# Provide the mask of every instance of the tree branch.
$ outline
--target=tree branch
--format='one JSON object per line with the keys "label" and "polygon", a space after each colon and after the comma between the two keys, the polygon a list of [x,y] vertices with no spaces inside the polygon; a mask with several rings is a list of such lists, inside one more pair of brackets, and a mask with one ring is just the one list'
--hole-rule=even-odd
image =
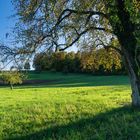
{"label": "tree branch", "polygon": [[81,37],[83,35],[87,33],[88,31],[93,30],[98,30],[105,31],[105,28],[97,27],[90,27],[88,28],[82,32],[80,33],[79,34],[75,40],[74,40],[68,45],[64,48],[60,49],[60,51],[63,51],[75,44]]}
{"label": "tree branch", "polygon": [[[61,21],[65,19],[65,18],[69,16],[73,13],[81,15],[91,15],[89,16],[97,15],[104,16],[102,17],[108,18],[108,15],[102,12],[94,11],[79,11],[71,9],[65,9],[60,15],[58,19],[58,23],[61,19]],[[66,15],[65,14],[67,13],[68,12],[70,13]],[[65,16],[63,17],[64,14]]]}
{"label": "tree branch", "polygon": [[99,39],[95,40],[98,41],[100,41],[100,43],[96,45],[96,47],[101,46],[102,46],[106,49],[112,48],[113,49],[119,53],[121,56],[123,54],[121,50],[120,49],[115,47],[112,45],[105,45],[103,41]]}

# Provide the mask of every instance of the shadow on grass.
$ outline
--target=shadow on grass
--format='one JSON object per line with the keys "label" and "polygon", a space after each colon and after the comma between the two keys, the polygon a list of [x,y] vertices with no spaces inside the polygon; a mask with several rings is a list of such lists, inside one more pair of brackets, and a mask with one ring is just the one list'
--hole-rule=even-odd
{"label": "shadow on grass", "polygon": [[[100,86],[106,86],[123,85],[129,85],[129,81],[128,76],[95,76],[87,74],[72,74],[64,75],[60,73],[50,73],[51,72],[44,74],[45,73],[39,74],[34,74],[34,76],[31,76],[32,78],[29,77],[29,78],[30,79],[25,81],[27,82],[22,85],[17,85],[16,88],[40,88],[45,87],[52,88],[50,87],[54,88],[65,87],[63,88],[76,87],[83,87]],[[0,87],[8,87],[4,85],[3,85],[1,82]]]}
{"label": "shadow on grass", "polygon": [[82,78],[74,76],[76,77],[72,78],[68,78],[67,80],[67,76],[65,79],[54,80],[53,78],[54,82],[50,82],[38,84],[34,83],[33,85],[28,85],[24,86],[26,85],[17,86],[17,88],[41,88],[45,87],[52,88],[58,88],[62,87],[63,88],[80,87],[85,87],[102,86],[114,86],[119,85],[117,86],[124,85],[129,85],[129,81],[127,76],[96,76],[86,77]]}
{"label": "shadow on grass", "polygon": [[52,127],[53,128],[48,128],[44,130],[32,133],[33,134],[28,134],[25,136],[11,138],[10,140],[50,140],[48,139],[55,140],[59,140],[57,139],[64,140],[97,140],[101,139],[106,140],[113,140],[111,139],[118,140],[126,140],[124,139],[131,140],[136,140],[140,138],[140,109],[135,109],[129,106],[125,106],[125,107],[118,108],[104,113],[99,114],[96,116],[91,116],[85,119],[81,119],[81,120],[64,125]]}

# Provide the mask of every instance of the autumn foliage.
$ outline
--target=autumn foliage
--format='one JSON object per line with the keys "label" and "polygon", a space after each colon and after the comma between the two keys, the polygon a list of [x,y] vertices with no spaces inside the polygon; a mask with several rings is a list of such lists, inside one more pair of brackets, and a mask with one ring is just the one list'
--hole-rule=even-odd
{"label": "autumn foliage", "polygon": [[84,72],[84,73],[107,74],[107,73],[110,74],[110,73],[115,74],[124,73],[124,68],[122,65],[122,61],[120,55],[113,50],[110,50],[109,53],[104,49],[99,49],[97,50],[90,51],[76,52],[78,53],[72,52],[68,52],[70,53],[64,52],[57,52],[49,54],[47,53],[40,53],[35,56],[34,60],[34,64],[35,70],[40,71],[44,71],[48,70],[64,72],[64,73],[73,72],[79,73]]}

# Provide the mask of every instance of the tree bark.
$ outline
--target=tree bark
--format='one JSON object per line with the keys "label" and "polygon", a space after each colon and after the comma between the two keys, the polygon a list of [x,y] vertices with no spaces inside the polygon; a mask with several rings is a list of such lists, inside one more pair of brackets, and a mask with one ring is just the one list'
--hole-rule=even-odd
{"label": "tree bark", "polygon": [[131,98],[132,96],[132,105],[138,107],[140,107],[140,78],[138,74],[138,69],[136,68],[136,64],[134,56],[131,55],[127,50],[122,47],[124,55],[123,53],[123,55],[124,63],[129,75],[131,85],[132,93]]}
{"label": "tree bark", "polygon": [[123,0],[116,0],[117,8],[117,15],[119,19],[119,23],[114,26],[112,26],[115,34],[117,36],[121,46],[121,50],[123,54],[123,57],[124,63],[129,75],[131,85],[132,93],[131,98],[132,96],[132,105],[135,106],[140,107],[140,83],[139,70],[139,66],[138,66],[135,58],[136,58],[137,41],[136,37],[134,33],[135,31],[135,25],[132,21],[131,16],[125,5],[125,1]]}
{"label": "tree bark", "polygon": [[13,85],[11,83],[10,86],[11,90],[13,90]]}

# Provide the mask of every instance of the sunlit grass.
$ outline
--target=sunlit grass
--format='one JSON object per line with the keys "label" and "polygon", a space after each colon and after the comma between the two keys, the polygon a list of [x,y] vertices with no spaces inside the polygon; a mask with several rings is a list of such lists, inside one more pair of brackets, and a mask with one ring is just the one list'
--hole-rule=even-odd
{"label": "sunlit grass", "polygon": [[[11,139],[26,140],[30,139],[35,140],[88,140],[96,139],[98,140],[111,139],[137,139],[140,134],[140,112],[138,109],[134,109],[130,107],[130,88],[129,84],[127,77],[118,76],[106,77],[98,77],[82,75],[72,75],[64,76],[60,74],[56,74],[56,78],[52,73],[52,78],[49,72],[49,79],[62,79],[62,81],[58,83],[54,83],[43,85],[44,86],[39,85],[36,87],[27,86],[17,87],[12,91],[8,87],[0,89],[0,139]],[[39,76],[47,78],[45,73]],[[82,85],[80,84],[80,80],[84,84]],[[32,78],[36,79],[35,74]],[[119,81],[115,81],[115,79],[119,79]],[[78,80],[73,81],[74,78]],[[110,78],[111,82],[107,80]],[[88,82],[89,77],[91,77]],[[101,81],[97,83],[100,79]],[[71,85],[75,85],[74,87]]]}

